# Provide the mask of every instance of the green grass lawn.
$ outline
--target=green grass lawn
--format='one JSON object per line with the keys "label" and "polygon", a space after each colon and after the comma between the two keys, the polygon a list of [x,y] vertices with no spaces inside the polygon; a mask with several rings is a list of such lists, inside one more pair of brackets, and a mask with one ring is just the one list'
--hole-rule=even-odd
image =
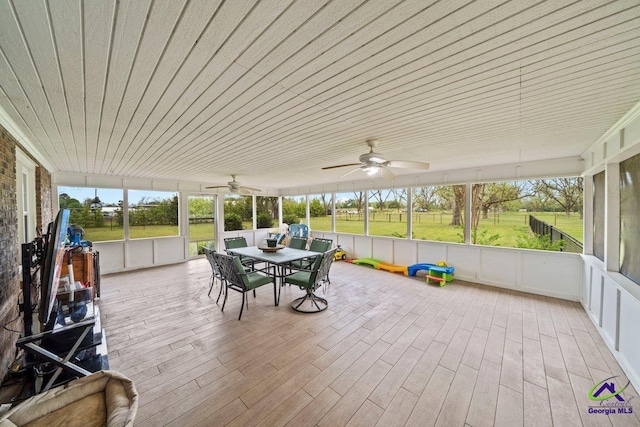
{"label": "green grass lawn", "polygon": [[196,241],[215,240],[214,223],[200,223],[198,224],[190,224],[189,227],[190,241]]}
{"label": "green grass lawn", "polygon": [[[528,226],[528,213],[514,212],[504,212],[496,216],[491,215],[486,219],[481,219],[478,231],[478,243],[507,247],[515,247],[519,236],[530,232]],[[423,213],[413,212],[413,239],[463,243],[463,228],[450,226],[452,214],[444,212],[427,212]],[[371,215],[369,225],[369,234],[373,236],[396,237],[406,237],[406,213],[388,212],[376,212]],[[563,214],[545,213],[530,213],[537,218],[561,230],[582,242],[583,238],[583,221],[577,214],[568,217]],[[178,235],[178,226],[140,226],[130,227],[130,238],[146,238]],[[123,229],[116,226],[106,226],[99,228],[85,228],[85,240],[94,241],[123,240]],[[356,215],[342,215],[336,218],[336,232],[364,235],[364,220]],[[190,241],[215,241],[213,224],[204,223],[189,225]],[[311,229],[317,231],[331,231],[331,216],[311,218]],[[493,241],[489,243],[482,240],[495,235],[499,236]],[[247,230],[251,228],[251,223],[247,222],[242,224]]]}
{"label": "green grass lawn", "polygon": [[[452,218],[451,213],[441,212],[413,212],[413,239],[464,243],[463,228],[450,226]],[[481,219],[478,232],[480,235],[485,229],[487,235],[500,235],[491,245],[509,247],[515,247],[518,237],[522,234],[529,233],[528,220],[528,213],[512,212],[504,212],[497,216],[490,215],[488,219]],[[376,212],[370,216],[369,229],[369,234],[373,236],[398,237],[406,237],[406,213],[388,212]],[[531,213],[538,219],[554,226],[582,242],[583,238],[583,221],[577,214],[567,217],[563,214],[545,213]],[[344,215],[336,218],[336,228],[337,232],[356,234],[364,234],[364,219],[358,219],[356,215],[348,216]],[[331,216],[312,218],[311,223],[312,230],[327,231],[331,230]]]}

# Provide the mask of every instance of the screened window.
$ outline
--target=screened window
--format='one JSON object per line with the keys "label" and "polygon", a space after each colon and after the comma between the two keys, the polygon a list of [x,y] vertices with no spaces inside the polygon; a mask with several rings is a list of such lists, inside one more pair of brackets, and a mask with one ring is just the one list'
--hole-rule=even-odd
{"label": "screened window", "polygon": [[332,213],[331,211],[332,207],[332,194],[323,193],[321,194],[309,195],[310,205],[310,218],[309,218],[311,230],[324,231],[332,231],[331,217]]}
{"label": "screened window", "polygon": [[472,209],[471,238],[473,244],[546,250],[564,251],[582,253],[583,228],[582,209],[583,196],[582,178],[557,178],[553,179],[483,183],[472,185]]}
{"label": "screened window", "polygon": [[228,194],[224,196],[224,231],[233,231],[245,229],[251,230],[253,227],[253,200],[252,196],[246,196],[234,194]]}
{"label": "screened window", "polygon": [[638,212],[640,212],[640,154],[639,154],[620,163],[620,269],[620,273],[637,283],[640,284],[640,264],[638,255],[640,250],[640,223],[638,220]]}
{"label": "screened window", "polygon": [[194,256],[204,254],[204,247],[211,247],[215,245],[215,228],[214,224],[215,220],[214,216],[215,208],[215,196],[209,195],[203,195],[199,196],[188,196],[189,223],[189,255]]}
{"label": "screened window", "polygon": [[84,231],[84,240],[94,242],[118,240],[124,240],[123,213],[123,189],[90,188],[86,187],[71,187],[59,186],[58,191],[59,205],[60,209],[70,209],[70,223],[82,227]]}
{"label": "screened window", "polygon": [[282,197],[282,208],[283,216],[282,221],[286,224],[293,224],[306,223],[306,200],[305,196],[292,196],[288,197]]}
{"label": "screened window", "polygon": [[369,191],[369,205],[368,209],[369,221],[369,235],[402,238],[406,238],[407,234],[407,189],[384,189],[382,190],[373,190]]}
{"label": "screened window", "polygon": [[274,196],[256,196],[256,225],[258,229],[277,227],[279,226],[278,221],[278,214],[279,208],[278,197]]}
{"label": "screened window", "polygon": [[606,190],[605,173],[604,171],[593,176],[593,187],[594,191],[593,198],[593,254],[602,261],[604,261],[605,232],[605,200]]}
{"label": "screened window", "polygon": [[460,184],[455,186],[439,186],[417,187],[412,189],[412,238],[419,240],[428,240],[460,243],[464,243],[465,186]]}
{"label": "screened window", "polygon": [[173,236],[179,235],[178,211],[178,194],[175,192],[132,190],[128,190],[128,195],[129,207],[128,205],[129,219],[129,236],[131,239],[142,238],[149,238]]}
{"label": "screened window", "polygon": [[365,196],[365,191],[360,192],[340,193],[335,193],[336,201],[335,216],[336,228],[336,232],[356,234],[364,234]]}

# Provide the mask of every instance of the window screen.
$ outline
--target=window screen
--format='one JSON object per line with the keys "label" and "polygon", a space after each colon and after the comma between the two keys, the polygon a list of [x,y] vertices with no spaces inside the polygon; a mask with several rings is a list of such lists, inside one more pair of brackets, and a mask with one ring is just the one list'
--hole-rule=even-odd
{"label": "window screen", "polygon": [[605,173],[604,171],[593,176],[593,187],[594,191],[593,198],[593,216],[594,220],[593,227],[593,252],[596,257],[604,261],[604,240],[605,218]]}
{"label": "window screen", "polygon": [[637,283],[640,284],[640,239],[640,223],[638,220],[638,212],[640,212],[640,155],[637,155],[620,163],[620,273]]}

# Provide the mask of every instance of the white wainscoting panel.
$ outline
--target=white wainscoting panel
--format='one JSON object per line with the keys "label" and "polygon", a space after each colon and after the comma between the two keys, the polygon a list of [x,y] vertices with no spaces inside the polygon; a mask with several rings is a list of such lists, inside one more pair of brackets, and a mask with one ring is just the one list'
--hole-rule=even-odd
{"label": "white wainscoting panel", "polygon": [[373,237],[371,239],[372,253],[372,257],[379,260],[383,261],[387,263],[393,264],[394,254],[394,240],[389,238],[379,238]]}
{"label": "white wainscoting panel", "polygon": [[583,265],[583,277],[586,278],[582,281],[582,285],[580,299],[581,302],[584,307],[590,307],[591,291],[591,284],[594,271],[593,267],[585,263]]}
{"label": "white wainscoting panel", "polygon": [[581,255],[575,254],[526,250],[520,250],[521,263],[520,272],[522,281],[520,289],[529,292],[537,292],[547,295],[571,300],[579,301],[582,283],[583,269]]}
{"label": "white wainscoting panel", "polygon": [[636,390],[640,389],[640,334],[639,330],[640,322],[640,302],[624,291],[622,291],[620,303],[620,311],[619,360],[622,359],[622,364],[626,374],[632,381]]}
{"label": "white wainscoting panel", "polygon": [[495,283],[505,287],[518,287],[519,268],[518,268],[520,252],[511,250],[489,248],[483,246],[480,250],[479,271],[478,269],[477,278],[483,282]]}
{"label": "white wainscoting panel", "polygon": [[354,246],[353,257],[358,258],[373,257],[372,246],[372,240],[370,237],[354,235],[353,237],[354,241]]}
{"label": "white wainscoting panel", "polygon": [[588,312],[590,312],[593,318],[599,326],[600,322],[602,300],[603,276],[601,271],[594,269],[593,272],[591,286],[590,285],[591,290],[590,305],[588,308]]}
{"label": "white wainscoting panel", "polygon": [[251,246],[262,245],[265,240],[267,239],[269,232],[270,229],[258,229],[260,230],[256,230],[250,235],[245,235],[248,245]]}
{"label": "white wainscoting panel", "polygon": [[[418,241],[414,241],[417,246],[417,263],[429,263],[434,264],[439,261],[443,261],[448,262],[447,257],[447,250],[448,246],[446,243],[432,242]],[[457,266],[456,266],[456,274],[458,273]]]}
{"label": "white wainscoting panel", "polygon": [[393,263],[396,264],[409,266],[418,263],[418,255],[417,257],[418,249],[417,245],[414,241],[402,240],[394,240],[394,254]]}
{"label": "white wainscoting panel", "polygon": [[154,265],[154,243],[153,239],[138,239],[134,240],[130,240],[126,242],[127,252],[126,250],[127,255],[125,265],[125,269],[136,268],[142,268],[152,266]]}
{"label": "white wainscoting panel", "polygon": [[185,242],[186,238],[181,236],[174,237],[169,237],[154,239],[154,264],[157,265],[181,262],[187,259],[187,255],[185,252]]}
{"label": "white wainscoting panel", "polygon": [[583,305],[600,334],[609,348],[636,389],[640,389],[640,334],[637,329],[640,324],[640,285],[635,284],[625,277],[617,273],[603,271],[603,262],[590,255],[584,255],[583,259],[586,266],[585,270],[591,270],[593,274],[585,274],[583,279],[586,283],[582,286],[591,290],[590,298],[584,298]]}
{"label": "white wainscoting panel", "polygon": [[[447,245],[447,254],[445,260],[447,264],[455,268],[454,276],[464,280],[473,281],[475,282],[480,280],[477,274],[481,269],[479,262],[482,247],[478,246],[469,246],[458,244]],[[491,283],[494,285],[501,285],[498,283]],[[435,261],[440,261],[440,259],[436,259]]]}
{"label": "white wainscoting panel", "polygon": [[105,242],[97,242],[93,244],[93,250],[99,252],[100,271],[103,274],[120,271],[124,270],[125,262],[125,241],[107,241]]}
{"label": "white wainscoting panel", "polygon": [[354,236],[350,235],[345,235],[339,234],[341,235],[334,235],[337,237],[334,241],[342,247],[347,253],[347,258],[356,258],[355,251],[355,245]]}
{"label": "white wainscoting panel", "polygon": [[613,281],[605,277],[602,298],[602,331],[606,341],[611,346],[615,346],[615,342],[617,330],[618,300],[618,289]]}

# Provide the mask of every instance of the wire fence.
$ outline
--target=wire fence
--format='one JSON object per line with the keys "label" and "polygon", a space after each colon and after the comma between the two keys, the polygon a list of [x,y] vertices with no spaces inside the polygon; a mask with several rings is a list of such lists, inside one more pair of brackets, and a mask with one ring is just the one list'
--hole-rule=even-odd
{"label": "wire fence", "polygon": [[550,242],[563,241],[564,243],[561,250],[565,252],[579,253],[583,253],[583,244],[571,236],[559,229],[543,221],[539,220],[532,215],[529,215],[529,227],[533,233],[544,236],[550,236]]}

